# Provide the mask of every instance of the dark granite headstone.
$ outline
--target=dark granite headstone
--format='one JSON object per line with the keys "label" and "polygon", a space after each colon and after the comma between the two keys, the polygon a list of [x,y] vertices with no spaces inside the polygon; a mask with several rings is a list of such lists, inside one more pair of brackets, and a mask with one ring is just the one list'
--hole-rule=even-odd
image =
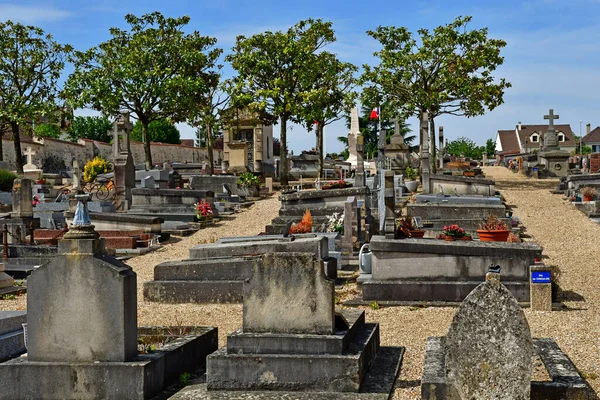
{"label": "dark granite headstone", "polygon": [[169,174],[168,188],[173,189],[178,189],[182,188],[183,184],[182,178],[180,174],[175,170],[172,170]]}

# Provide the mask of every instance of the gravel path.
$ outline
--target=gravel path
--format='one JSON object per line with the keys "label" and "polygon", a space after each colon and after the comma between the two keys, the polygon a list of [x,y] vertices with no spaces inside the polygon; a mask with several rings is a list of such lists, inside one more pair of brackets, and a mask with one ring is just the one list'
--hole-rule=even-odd
{"label": "gravel path", "polygon": [[[560,286],[564,292],[563,302],[567,307],[564,311],[540,312],[525,310],[534,337],[553,337],[586,377],[596,392],[600,391],[600,292],[598,288],[599,279],[591,273],[600,263],[600,249],[598,242],[600,226],[587,218],[559,195],[551,195],[548,191],[556,185],[556,180],[531,180],[500,167],[485,168],[487,176],[496,180],[497,186],[527,228],[527,232],[535,237],[544,248],[545,262],[561,268]],[[214,241],[221,237],[258,234],[277,214],[280,202],[275,197],[258,202],[248,210],[237,215],[235,220],[222,222],[219,226],[202,230],[190,237],[164,247],[160,251],[132,259],[128,262],[138,274],[138,325],[171,325],[179,323],[219,327],[220,346],[224,345],[226,335],[242,326],[241,305],[175,305],[144,302],[142,292],[143,282],[152,279],[153,267],[160,262],[185,259],[191,246]],[[389,307],[376,310],[366,309],[368,320],[381,323],[381,345],[406,346],[406,352],[394,399],[420,399],[420,380],[427,337],[445,335],[455,311],[452,307],[437,308]],[[0,310],[25,309],[25,295],[15,300],[0,301]]]}

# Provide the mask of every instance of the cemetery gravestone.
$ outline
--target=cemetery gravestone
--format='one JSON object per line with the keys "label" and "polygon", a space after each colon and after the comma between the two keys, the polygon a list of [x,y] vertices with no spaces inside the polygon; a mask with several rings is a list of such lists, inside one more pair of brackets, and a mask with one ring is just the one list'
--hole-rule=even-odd
{"label": "cemetery gravestone", "polygon": [[172,170],[169,174],[168,188],[171,189],[180,189],[183,187],[182,178],[180,174],[175,170]]}
{"label": "cemetery gravestone", "polygon": [[570,154],[566,151],[561,150],[559,144],[556,132],[554,128],[554,120],[559,119],[559,115],[555,115],[553,109],[549,109],[549,114],[543,117],[549,121],[548,131],[544,135],[544,145],[538,154],[546,168],[553,176],[568,176],[569,165],[568,161]]}
{"label": "cemetery gravestone", "polygon": [[[322,261],[307,253],[299,253],[277,254],[272,253],[263,255],[263,263],[255,263],[254,272],[248,283],[244,285],[243,331],[250,333],[332,334],[334,330],[334,282],[324,278]],[[290,298],[294,298],[294,303],[286,300]]]}
{"label": "cemetery gravestone", "polygon": [[427,194],[431,193],[430,174],[430,159],[429,150],[428,127],[428,113],[424,112],[422,116],[420,123],[421,143],[421,166],[422,184],[422,188],[423,194]]}
{"label": "cemetery gravestone", "polygon": [[486,281],[470,293],[457,310],[445,341],[448,378],[460,399],[498,399],[505,398],[526,400],[530,398],[532,362],[534,351],[528,323],[519,304],[506,287],[500,283],[500,273],[488,273]]}
{"label": "cemetery gravestone", "polygon": [[42,170],[37,167],[33,162],[33,156],[37,153],[28,145],[24,154],[27,159],[27,163],[23,167],[24,174],[25,178],[28,178],[34,180],[40,179],[42,174]]}
{"label": "cemetery gravestone", "polygon": [[129,112],[122,112],[113,125],[113,154],[115,167],[114,170],[114,182],[116,193],[116,206],[117,212],[127,212],[131,206],[132,198],[131,188],[135,188],[135,168],[130,148],[130,142],[129,135],[134,126],[130,121]]}
{"label": "cemetery gravestone", "polygon": [[155,187],[155,181],[154,177],[150,176],[145,176],[147,177],[142,178],[141,183],[141,187],[144,188],[154,189]]}

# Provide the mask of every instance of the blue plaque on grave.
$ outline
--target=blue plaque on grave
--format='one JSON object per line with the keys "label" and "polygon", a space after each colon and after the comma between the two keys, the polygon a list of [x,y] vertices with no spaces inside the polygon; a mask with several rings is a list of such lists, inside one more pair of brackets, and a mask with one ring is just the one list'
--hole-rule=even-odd
{"label": "blue plaque on grave", "polygon": [[550,271],[536,271],[532,272],[532,278],[531,276],[532,283],[551,283],[551,275]]}

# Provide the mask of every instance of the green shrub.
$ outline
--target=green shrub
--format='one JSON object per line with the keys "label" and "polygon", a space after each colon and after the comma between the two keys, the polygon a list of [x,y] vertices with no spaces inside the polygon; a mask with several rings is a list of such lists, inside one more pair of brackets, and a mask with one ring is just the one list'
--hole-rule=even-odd
{"label": "green shrub", "polygon": [[35,134],[40,137],[45,137],[57,139],[61,136],[61,130],[59,126],[55,124],[49,123],[44,123],[36,126],[35,129]]}
{"label": "green shrub", "polygon": [[0,169],[0,191],[12,191],[13,183],[13,182],[17,177],[17,175],[12,172],[8,170]]}
{"label": "green shrub", "polygon": [[239,177],[237,181],[236,182],[237,185],[243,187],[260,187],[261,182],[259,177],[254,175],[250,172],[243,172]]}
{"label": "green shrub", "polygon": [[43,172],[48,173],[52,173],[57,174],[63,171],[67,170],[67,168],[64,159],[54,154],[47,154],[42,161],[42,168]]}

